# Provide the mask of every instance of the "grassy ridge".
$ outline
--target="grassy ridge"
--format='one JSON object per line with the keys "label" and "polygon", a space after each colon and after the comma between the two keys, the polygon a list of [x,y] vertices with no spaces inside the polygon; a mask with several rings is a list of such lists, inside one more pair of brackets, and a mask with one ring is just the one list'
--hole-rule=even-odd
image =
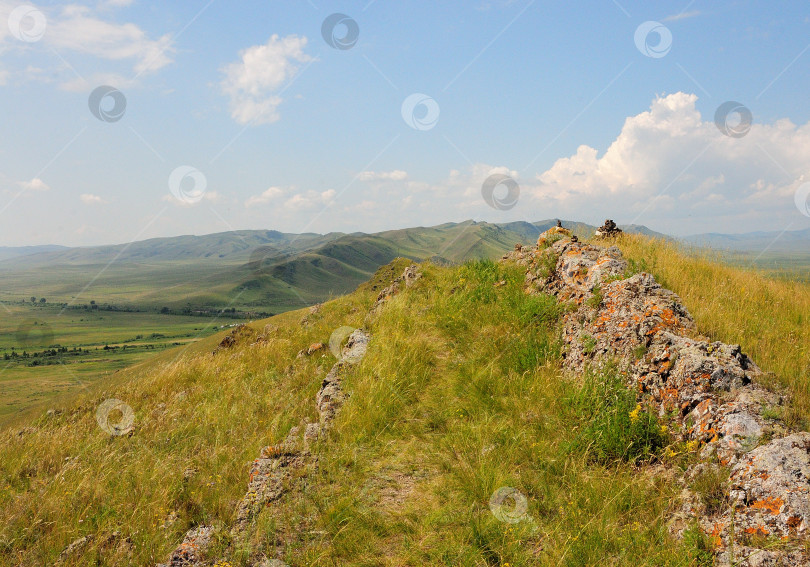
{"label": "grassy ridge", "polygon": [[[291,565],[691,565],[701,558],[699,546],[675,542],[667,535],[665,517],[675,491],[665,480],[640,473],[633,463],[652,459],[659,449],[647,443],[656,424],[627,430],[633,403],[615,389],[616,376],[594,376],[580,384],[561,378],[556,326],[562,310],[551,297],[524,295],[522,269],[478,261],[452,270],[426,265],[419,284],[392,299],[370,327],[372,339],[366,359],[347,376],[343,387],[351,394],[337,420],[331,437],[315,446],[320,468],[259,516],[244,547],[233,548],[225,535],[217,542],[210,559],[227,558],[235,566],[282,546]],[[210,353],[217,338],[202,340],[174,360],[169,353],[104,383],[57,414],[41,416],[20,436],[16,430],[0,434],[0,565],[52,563],[63,548],[82,535],[95,534],[70,565],[144,565],[164,560],[189,527],[205,523],[227,527],[247,481],[247,466],[263,445],[280,441],[292,426],[317,417],[314,396],[334,359],[329,353],[296,360],[295,353],[315,341],[326,341],[337,326],[360,326],[378,291],[365,287],[354,294],[328,303],[302,327],[298,311],[272,318],[278,328],[263,345],[240,344],[213,357]],[[136,433],[131,437],[109,437],[95,423],[94,412],[101,401],[112,396],[128,403],[135,412]],[[615,402],[590,404],[594,386]],[[602,445],[603,454],[591,449],[601,438],[619,440]],[[622,444],[644,448],[627,455]],[[507,494],[501,505],[493,496]]]}
{"label": "grassy ridge", "polygon": [[740,344],[745,352],[763,369],[774,374],[773,380],[783,386],[792,394],[794,409],[805,423],[793,423],[799,427],[810,422],[810,318],[810,285],[804,282],[770,278],[755,270],[729,266],[719,261],[717,255],[686,255],[673,243],[625,235],[617,243],[634,267],[653,273],[661,285],[678,293],[693,316],[700,331],[715,340]]}

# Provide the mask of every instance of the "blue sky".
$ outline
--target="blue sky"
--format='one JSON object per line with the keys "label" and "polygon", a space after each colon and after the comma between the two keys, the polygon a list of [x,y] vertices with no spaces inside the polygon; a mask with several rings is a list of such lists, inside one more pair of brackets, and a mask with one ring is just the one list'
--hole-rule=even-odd
{"label": "blue sky", "polygon": [[[117,243],[154,237],[249,228],[292,232],[373,231],[469,219],[501,222],[559,217],[600,224],[607,217],[673,234],[810,228],[810,117],[810,4],[794,2],[599,2],[561,3],[497,0],[462,2],[222,2],[150,2],[134,0],[29,4],[0,0],[0,99],[4,135],[0,140],[0,245]],[[321,33],[325,18],[343,13],[360,32],[343,50],[330,46]],[[754,118],[733,137],[715,125],[715,110],[726,101],[738,101]],[[508,195],[500,183],[488,205],[481,188],[492,174],[514,179],[519,193]],[[91,111],[91,94],[104,85],[121,94],[125,108],[108,95]],[[329,39],[343,40],[348,28],[340,23]],[[725,123],[733,129],[741,114],[731,113]],[[636,41],[639,29],[658,29]]]}

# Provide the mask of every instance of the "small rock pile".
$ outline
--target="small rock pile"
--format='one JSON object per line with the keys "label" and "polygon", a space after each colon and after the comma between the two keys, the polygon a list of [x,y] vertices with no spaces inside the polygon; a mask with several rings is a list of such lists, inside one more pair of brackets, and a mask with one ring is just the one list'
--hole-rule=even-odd
{"label": "small rock pile", "polygon": [[[764,374],[739,346],[709,341],[697,333],[693,319],[676,294],[661,287],[648,272],[626,277],[627,264],[617,246],[607,248],[563,239],[546,248],[521,247],[503,257],[526,267],[526,290],[531,293],[548,293],[575,304],[563,320],[564,366],[570,372],[580,374],[589,366],[617,364],[646,406],[679,425],[681,439],[699,451],[701,462],[687,471],[683,483],[700,468],[727,467],[730,476],[725,490],[729,505],[722,510],[709,512],[692,491],[683,489],[683,509],[676,513],[670,526],[680,536],[691,521],[696,521],[713,543],[719,564],[746,566],[779,566],[810,565],[810,560],[802,550],[810,535],[810,433],[793,433],[775,416],[784,403],[783,397],[758,385]],[[546,241],[552,234],[541,235]]]}
{"label": "small rock pile", "polygon": [[597,237],[611,237],[616,236],[624,232],[620,229],[619,229],[614,221],[610,219],[606,219],[602,227],[597,229],[594,234]]}

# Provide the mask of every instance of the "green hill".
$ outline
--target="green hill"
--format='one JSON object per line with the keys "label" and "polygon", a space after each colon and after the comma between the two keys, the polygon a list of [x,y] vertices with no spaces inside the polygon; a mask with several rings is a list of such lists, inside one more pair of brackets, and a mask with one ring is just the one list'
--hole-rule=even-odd
{"label": "green hill", "polygon": [[[372,283],[312,310],[289,311],[232,333],[233,345],[215,349],[225,335],[209,337],[103,379],[52,408],[24,416],[0,433],[0,565],[85,565],[151,565],[166,561],[191,527],[209,526],[215,535],[202,555],[207,565],[251,566],[273,557],[289,565],[710,565],[710,543],[694,530],[681,541],[668,533],[668,518],[678,506],[679,487],[669,479],[692,458],[673,443],[664,458],[648,452],[633,460],[595,458],[591,448],[595,431],[627,436],[622,425],[632,407],[617,376],[603,382],[596,398],[592,381],[572,381],[561,374],[560,322],[565,309],[553,296],[525,294],[523,267],[478,260],[449,268],[422,263],[420,280],[372,310],[381,288],[409,262],[400,259],[395,267],[379,269]],[[650,271],[681,295],[702,329],[716,339],[740,342],[765,370],[774,370],[795,398],[799,414],[807,416],[806,347],[810,324],[796,313],[810,305],[810,287],[771,280],[755,273],[711,264],[679,253],[673,246],[641,239],[619,241],[632,265]],[[282,442],[293,429],[319,421],[316,398],[337,359],[326,345],[337,328],[365,328],[370,336],[367,355],[357,365],[342,367],[343,405],[327,434],[310,442],[304,465],[278,469],[278,489],[239,533],[230,530],[248,485],[250,464],[260,453],[290,460]],[[132,412],[133,433],[114,437],[100,427],[96,413],[106,399],[120,399]],[[332,242],[330,271],[377,256]],[[278,278],[320,278],[312,261]],[[786,335],[805,350],[773,348]],[[496,242],[503,234],[488,226],[487,242]],[[385,237],[385,242],[416,237],[404,233]],[[709,282],[732,282],[724,292]],[[129,415],[118,412],[111,416],[113,424]],[[615,409],[601,400],[621,400]],[[479,245],[467,241],[466,254]]]}

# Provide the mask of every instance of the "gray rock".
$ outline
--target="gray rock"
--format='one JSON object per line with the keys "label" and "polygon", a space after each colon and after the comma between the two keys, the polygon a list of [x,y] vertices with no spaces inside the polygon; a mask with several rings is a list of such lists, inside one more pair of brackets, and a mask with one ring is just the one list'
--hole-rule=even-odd
{"label": "gray rock", "polygon": [[[674,417],[683,440],[704,444],[699,454],[702,460],[685,476],[689,478],[718,459],[720,465],[731,467],[728,489],[730,508],[711,515],[692,491],[683,489],[682,508],[674,513],[669,529],[680,535],[695,518],[717,547],[718,564],[729,564],[753,566],[808,564],[802,546],[807,543],[810,513],[810,433],[799,433],[779,438],[787,432],[779,420],[762,418],[763,408],[778,406],[784,400],[756,383],[764,374],[742,351],[740,346],[708,341],[696,334],[694,321],[676,294],[661,287],[650,274],[642,273],[621,280],[627,266],[616,247],[606,248],[562,239],[547,248],[517,247],[503,258],[526,267],[526,288],[529,293],[548,293],[575,305],[563,320],[564,367],[573,374],[581,374],[587,368],[617,363],[646,407],[657,407],[660,417]],[[751,535],[786,538],[780,549],[758,549],[750,546]],[[757,445],[768,438],[774,439],[762,446]],[[551,240],[542,237],[541,247]],[[555,270],[545,273],[552,262]]]}

